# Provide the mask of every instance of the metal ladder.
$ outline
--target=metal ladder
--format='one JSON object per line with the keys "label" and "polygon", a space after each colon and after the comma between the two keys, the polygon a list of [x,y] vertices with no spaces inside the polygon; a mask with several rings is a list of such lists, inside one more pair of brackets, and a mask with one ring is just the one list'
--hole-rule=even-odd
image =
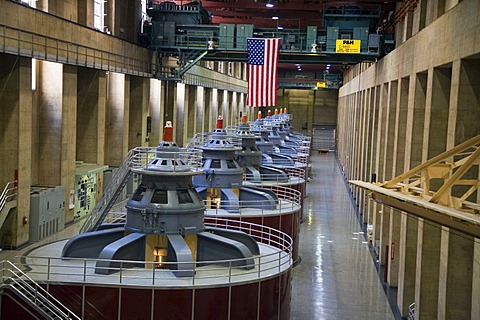
{"label": "metal ladder", "polygon": [[105,219],[110,210],[115,203],[125,186],[132,173],[130,169],[130,166],[135,155],[135,150],[130,150],[120,166],[113,176],[102,197],[89,216],[80,230],[80,233],[83,233],[98,230],[98,229]]}
{"label": "metal ladder", "polygon": [[80,318],[71,311],[47,291],[29,277],[11,262],[7,260],[0,261],[1,267],[1,273],[2,277],[0,286],[1,290],[10,289],[19,297],[48,319],[76,319],[80,320]]}

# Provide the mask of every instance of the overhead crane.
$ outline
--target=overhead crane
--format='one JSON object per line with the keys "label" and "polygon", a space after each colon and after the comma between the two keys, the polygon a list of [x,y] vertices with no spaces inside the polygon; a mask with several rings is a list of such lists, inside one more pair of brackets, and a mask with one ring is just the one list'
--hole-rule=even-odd
{"label": "overhead crane", "polygon": [[257,28],[252,24],[230,24],[224,23],[216,25],[210,24],[208,14],[199,2],[195,1],[183,5],[170,1],[156,1],[148,4],[147,13],[150,18],[145,24],[140,38],[142,44],[154,50],[158,68],[156,72],[157,78],[165,80],[179,80],[194,65],[201,60],[247,62],[246,38],[269,38],[278,37],[282,39],[280,51],[279,63],[296,64],[338,64],[347,65],[365,61],[374,61],[389,52],[393,43],[392,34],[378,34],[374,28],[375,22],[380,17],[379,12],[370,12],[366,14],[346,10],[329,12],[328,9],[324,14],[325,29],[320,29],[316,26],[309,26],[305,29],[281,29],[277,22],[277,28]]}

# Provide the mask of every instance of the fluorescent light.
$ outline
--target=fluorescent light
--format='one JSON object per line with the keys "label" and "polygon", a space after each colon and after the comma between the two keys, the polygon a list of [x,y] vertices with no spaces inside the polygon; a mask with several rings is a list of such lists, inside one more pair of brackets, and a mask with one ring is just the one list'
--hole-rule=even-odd
{"label": "fluorescent light", "polygon": [[274,1],[273,0],[269,0],[266,4],[266,8],[267,7],[271,8],[274,7]]}
{"label": "fluorescent light", "polygon": [[277,16],[273,16],[272,18],[273,20],[277,20],[280,18]]}
{"label": "fluorescent light", "polygon": [[280,30],[284,29],[283,26],[279,26],[276,28]]}

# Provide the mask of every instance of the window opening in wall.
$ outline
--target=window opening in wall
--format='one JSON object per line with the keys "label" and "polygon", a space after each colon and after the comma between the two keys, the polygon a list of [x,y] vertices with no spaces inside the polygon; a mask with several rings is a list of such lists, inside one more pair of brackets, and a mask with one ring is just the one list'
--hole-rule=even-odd
{"label": "window opening in wall", "polygon": [[234,63],[232,62],[228,62],[228,74],[229,76],[233,76],[234,70]]}
{"label": "window opening in wall", "polygon": [[206,68],[212,70],[214,69],[214,61],[206,61]]}
{"label": "window opening in wall", "polygon": [[37,70],[36,65],[37,67],[37,60],[33,58],[32,57],[31,63],[32,61],[31,74],[32,78],[31,79],[31,85],[32,91],[35,91],[36,89],[36,84]]}
{"label": "window opening in wall", "polygon": [[141,0],[141,31],[143,34],[144,30],[144,26],[149,24],[150,22],[150,20],[147,14],[146,7],[147,9],[147,0]]}
{"label": "window opening in wall", "polygon": [[103,32],[105,31],[104,17],[105,15],[104,9],[104,5],[105,1],[103,0],[94,0],[94,28]]}
{"label": "window opening in wall", "polygon": [[36,8],[36,4],[37,0],[21,0],[21,3],[24,4],[25,4],[31,7]]}
{"label": "window opening in wall", "polygon": [[225,62],[221,61],[219,62],[218,63],[218,72],[223,73],[224,73],[224,63]]}

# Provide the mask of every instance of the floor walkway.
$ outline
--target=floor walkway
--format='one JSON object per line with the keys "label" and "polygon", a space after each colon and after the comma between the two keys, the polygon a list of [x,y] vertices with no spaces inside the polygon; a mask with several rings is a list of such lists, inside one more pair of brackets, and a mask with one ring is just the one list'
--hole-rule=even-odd
{"label": "floor walkway", "polygon": [[328,158],[324,155],[312,155],[312,179],[307,186],[307,195],[300,235],[300,251],[301,263],[293,269],[291,320],[351,320],[355,319],[382,320],[395,319],[383,289],[365,238],[334,155],[330,154]]}

